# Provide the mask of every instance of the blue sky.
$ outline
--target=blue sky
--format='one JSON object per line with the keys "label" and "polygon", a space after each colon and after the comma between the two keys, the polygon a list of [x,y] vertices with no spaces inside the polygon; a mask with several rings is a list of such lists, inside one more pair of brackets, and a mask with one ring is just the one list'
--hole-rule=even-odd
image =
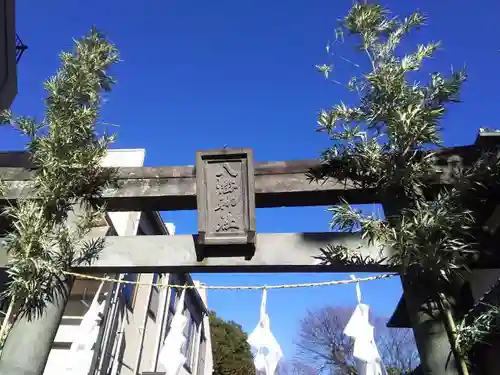
{"label": "blue sky", "polygon": [[[227,147],[252,147],[257,161],[315,158],[328,143],[326,135],[315,132],[317,111],[345,99],[347,93],[339,86],[325,81],[314,69],[314,65],[326,62],[325,44],[333,35],[336,20],[344,15],[351,4],[351,0],[238,0],[197,1],[189,0],[138,1],[58,0],[40,1],[17,0],[17,30],[29,48],[19,65],[19,94],[12,109],[19,114],[43,116],[43,80],[55,72],[59,64],[57,56],[60,51],[72,49],[72,40],[86,33],[93,24],[106,33],[121,51],[122,62],[113,70],[118,82],[103,111],[102,121],[117,125],[118,148],[146,148],[146,165],[177,165],[194,164],[195,150]],[[417,42],[443,40],[443,49],[426,66],[429,71],[448,71],[451,65],[459,68],[466,63],[470,77],[463,91],[463,103],[453,107],[443,123],[446,145],[473,144],[479,126],[495,127],[496,119],[493,112],[500,104],[498,92],[500,60],[497,19],[500,6],[495,0],[485,0],[475,7],[469,2],[417,0],[385,0],[385,4],[396,14],[404,15],[418,7],[429,15],[429,25],[406,41],[410,45]],[[274,291],[268,292],[268,309],[273,330],[288,357],[293,354],[293,341],[298,323],[307,310],[329,305],[351,305],[355,303],[354,285],[300,290]],[[257,213],[257,229],[261,232],[327,231],[329,217],[324,207],[309,208],[259,209]],[[248,332],[257,324],[260,299],[260,292],[237,292],[215,291],[209,293],[209,304],[220,316],[240,322]],[[193,275],[211,285],[279,284],[349,278],[347,274],[263,274],[241,275]],[[378,315],[387,316],[391,314],[401,293],[398,279],[368,282],[361,285],[364,299]],[[165,220],[175,222],[179,234],[196,232],[196,212],[164,213]],[[15,131],[2,130],[1,150],[23,149],[24,141]],[[337,79],[346,81],[352,69],[341,64],[334,71]]]}

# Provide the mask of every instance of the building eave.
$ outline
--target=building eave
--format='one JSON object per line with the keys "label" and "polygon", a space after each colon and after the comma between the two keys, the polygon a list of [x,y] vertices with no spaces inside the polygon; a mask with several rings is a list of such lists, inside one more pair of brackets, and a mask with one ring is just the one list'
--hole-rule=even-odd
{"label": "building eave", "polygon": [[172,234],[168,232],[168,230],[160,216],[159,212],[155,211],[144,211],[142,214],[147,218],[153,228],[154,231],[153,235],[170,235]]}
{"label": "building eave", "polygon": [[468,325],[478,318],[490,308],[490,306],[500,306],[500,278],[475,304],[464,316],[464,320]]}
{"label": "building eave", "polygon": [[397,305],[395,310],[392,315],[387,324],[387,327],[392,328],[411,328],[411,324],[407,313],[406,306],[406,302],[403,294]]}
{"label": "building eave", "polygon": [[[206,306],[197,289],[190,289],[194,291],[194,293],[196,300],[197,303],[201,309],[203,313],[208,315],[209,312]],[[195,285],[193,280],[190,274],[188,273],[189,274],[185,274],[186,278],[186,284],[192,286],[190,285],[194,286]]]}

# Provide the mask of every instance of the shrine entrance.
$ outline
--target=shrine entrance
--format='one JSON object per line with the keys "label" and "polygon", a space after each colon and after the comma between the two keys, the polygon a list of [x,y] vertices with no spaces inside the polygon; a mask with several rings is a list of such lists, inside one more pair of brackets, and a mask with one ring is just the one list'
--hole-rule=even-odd
{"label": "shrine entrance", "polygon": [[[196,166],[119,168],[119,188],[104,191],[108,211],[153,211],[198,210],[198,233],[190,235],[165,235],[124,237],[116,236],[106,237],[105,246],[98,259],[92,265],[75,268],[74,272],[83,274],[156,273],[180,273],[211,272],[215,273],[254,272],[398,272],[398,267],[386,261],[393,255],[392,249],[381,243],[370,243],[355,233],[332,232],[312,233],[256,233],[256,208],[279,207],[321,206],[338,204],[342,198],[353,204],[378,203],[377,192],[372,189],[360,189],[348,183],[329,180],[322,183],[314,183],[309,176],[310,171],[322,168],[317,160],[309,160],[254,163],[252,149],[223,149],[196,153]],[[25,325],[26,337],[30,336],[32,326],[44,327],[43,336],[30,337],[38,342],[36,353],[32,354],[33,362],[47,356],[65,306],[64,296],[59,296],[41,318]],[[31,174],[26,156],[16,157],[25,161],[11,164],[13,159],[0,165],[7,188],[3,204],[30,196],[26,186]],[[456,166],[456,160],[469,162],[476,154],[476,145],[471,145],[442,151],[439,156],[443,172],[436,184],[444,184]],[[425,347],[425,337],[415,335],[419,348]],[[337,248],[349,250],[341,257],[334,257]],[[7,257],[4,252],[0,258],[0,267],[6,267]],[[444,345],[440,358],[449,355]]]}

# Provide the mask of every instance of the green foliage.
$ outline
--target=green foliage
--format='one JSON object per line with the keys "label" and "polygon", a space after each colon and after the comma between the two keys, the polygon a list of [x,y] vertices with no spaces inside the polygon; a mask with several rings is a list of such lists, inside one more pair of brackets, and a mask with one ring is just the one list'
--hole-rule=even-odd
{"label": "green foliage", "polygon": [[[401,20],[390,15],[388,11],[378,4],[355,4],[341,23],[340,35],[346,34],[356,39],[359,50],[367,57],[369,70],[351,78],[346,86],[358,95],[359,103],[351,106],[341,103],[328,110],[321,111],[318,121],[320,131],[327,132],[334,144],[323,153],[324,168],[313,176],[318,179],[333,178],[345,181],[359,187],[369,187],[379,192],[382,201],[392,212],[384,219],[372,216],[364,216],[346,203],[332,208],[332,226],[341,230],[359,229],[363,235],[373,241],[381,241],[393,247],[395,254],[391,260],[407,269],[415,265],[438,278],[447,277],[455,270],[467,265],[475,251],[469,233],[473,220],[472,213],[462,207],[460,190],[443,191],[434,202],[427,202],[424,192],[437,172],[434,153],[425,151],[441,145],[439,122],[446,112],[446,104],[459,101],[459,91],[467,75],[462,71],[453,72],[448,76],[433,72],[425,83],[416,82],[410,75],[420,70],[425,60],[433,56],[438,49],[439,43],[420,45],[410,54],[399,54],[398,48],[405,36],[425,23],[425,18],[419,11]],[[399,206],[389,207],[399,201]]]}
{"label": "green foliage", "polygon": [[493,305],[489,305],[482,314],[469,325],[462,324],[459,330],[458,337],[458,341],[459,347],[464,354],[467,354],[471,352],[475,349],[476,344],[488,344],[485,338],[490,336],[493,334],[500,335],[500,307]]}
{"label": "green foliage", "polygon": [[333,261],[340,264],[359,265],[380,265],[388,262],[389,260],[383,257],[375,259],[368,255],[363,255],[358,252],[343,245],[334,245],[328,244],[324,248],[320,248],[321,254],[314,257],[320,261],[320,264],[327,265],[331,265]]}
{"label": "green foliage", "polygon": [[214,368],[213,375],[255,375],[255,368],[253,362],[253,358],[250,346],[247,342],[247,334],[242,330],[241,326],[231,321],[226,321],[216,316],[215,312],[210,312],[210,325],[211,333]]}
{"label": "green foliage", "polygon": [[318,121],[320,131],[326,131],[335,143],[323,155],[325,163],[341,158],[342,166],[332,177],[348,178],[359,184],[388,188],[395,186],[409,188],[408,194],[422,184],[422,180],[434,171],[431,157],[417,158],[415,152],[429,146],[441,145],[438,123],[445,113],[445,104],[457,101],[459,89],[466,78],[465,72],[459,71],[446,78],[441,73],[432,73],[426,86],[410,80],[408,74],[420,69],[423,61],[434,54],[440,44],[418,45],[416,52],[399,57],[396,52],[402,38],[414,28],[423,24],[426,19],[418,12],[401,21],[388,16],[388,11],[376,4],[355,4],[342,23],[342,27],[351,35],[360,40],[360,47],[368,56],[372,71],[351,78],[347,87],[359,95],[359,105],[351,106],[341,103],[321,112]]}
{"label": "green foliage", "polygon": [[408,371],[392,368],[386,368],[387,375],[406,375],[410,373]]}
{"label": "green foliage", "polygon": [[55,293],[62,292],[62,272],[82,263],[89,263],[97,256],[103,245],[104,240],[84,241],[84,237],[103,215],[104,208],[99,199],[104,188],[114,181],[114,171],[103,168],[101,162],[113,137],[106,135],[98,136],[95,131],[104,92],[109,92],[114,81],[108,74],[109,68],[118,61],[118,51],[94,28],[89,35],[76,42],[74,52],[60,54],[61,66],[55,75],[46,81],[45,118],[40,122],[28,117],[13,117],[8,111],[2,119],[14,126],[29,138],[27,148],[37,169],[31,184],[32,196],[5,211],[14,222],[14,231],[8,235],[6,243],[10,257],[8,271],[10,281],[6,295],[15,300],[29,316],[42,312],[47,302],[53,300]]}
{"label": "green foliage", "polygon": [[[403,19],[391,16],[388,10],[372,2],[354,4],[336,32],[337,40],[343,41],[344,34],[355,40],[357,49],[366,59],[366,64],[356,64],[345,58],[343,60],[354,65],[361,72],[346,83],[347,89],[357,96],[357,103],[349,106],[343,102],[321,111],[318,119],[319,131],[326,132],[332,141],[332,146],[322,153],[322,168],[311,172],[311,177],[316,180],[335,179],[354,187],[367,188],[376,192],[386,211],[386,217],[367,216],[352,208],[347,202],[331,208],[333,216],[331,226],[337,229],[347,231],[359,230],[363,236],[374,242],[385,243],[394,249],[393,256],[385,261],[402,266],[403,272],[410,271],[425,275],[432,298],[442,306],[449,306],[443,298],[458,274],[457,270],[467,270],[475,261],[489,238],[482,225],[491,213],[491,205],[500,190],[500,160],[497,152],[485,152],[471,168],[449,168],[449,174],[439,177],[449,185],[430,202],[427,193],[436,191],[435,182],[441,171],[435,160],[440,156],[441,136],[441,122],[449,104],[459,102],[460,89],[467,78],[465,70],[453,71],[447,75],[437,72],[425,76],[422,71],[424,61],[434,56],[441,43],[420,44],[410,53],[401,53],[399,48],[405,36],[424,25],[426,20],[423,14],[416,12]],[[330,262],[360,261],[355,249],[335,249],[322,252]],[[316,66],[320,73],[334,81],[333,65],[324,64]],[[472,341],[479,339],[477,334]]]}

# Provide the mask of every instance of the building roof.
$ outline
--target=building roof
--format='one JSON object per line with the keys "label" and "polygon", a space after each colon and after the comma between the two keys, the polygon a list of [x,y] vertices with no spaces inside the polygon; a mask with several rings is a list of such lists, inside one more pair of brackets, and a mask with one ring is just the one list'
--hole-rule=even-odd
{"label": "building roof", "polygon": [[477,302],[470,310],[466,313],[464,318],[466,323],[474,321],[476,319],[482,314],[488,310],[489,306],[499,306],[500,302],[500,278]]}
{"label": "building roof", "polygon": [[397,305],[395,310],[392,315],[387,324],[387,327],[394,328],[411,328],[411,324],[407,313],[406,306],[406,302],[403,294]]}

